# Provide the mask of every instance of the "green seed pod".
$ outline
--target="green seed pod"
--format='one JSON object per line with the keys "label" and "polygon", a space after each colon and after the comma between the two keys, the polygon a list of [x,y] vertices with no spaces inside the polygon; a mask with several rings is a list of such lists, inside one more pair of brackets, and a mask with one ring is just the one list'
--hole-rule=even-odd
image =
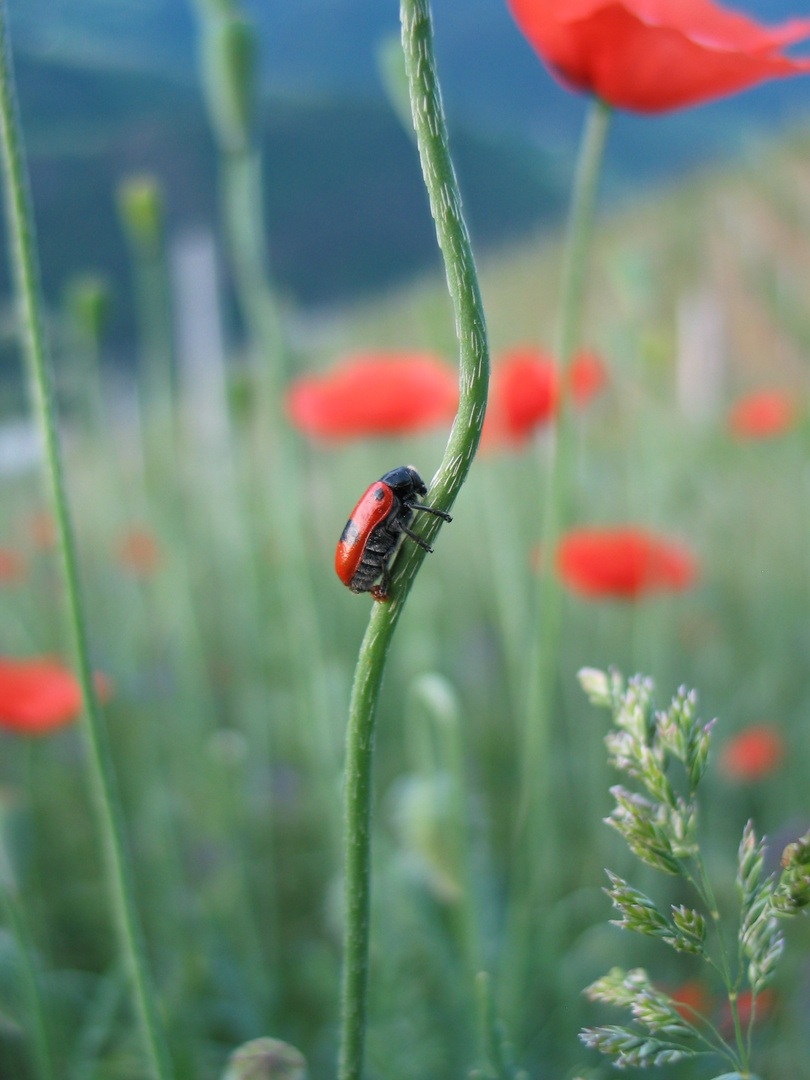
{"label": "green seed pod", "polygon": [[160,183],[154,176],[145,174],[128,177],[118,187],[118,206],[122,222],[129,240],[133,247],[146,254],[155,255],[160,249],[162,239],[164,220],[164,202]]}
{"label": "green seed pod", "polygon": [[257,52],[257,42],[252,24],[241,15],[228,13],[207,17],[204,24],[202,43],[202,74],[212,126],[221,150],[226,153],[243,153],[249,148],[255,116]]}
{"label": "green seed pod", "polygon": [[70,280],[65,291],[65,304],[72,323],[82,337],[88,338],[97,343],[101,340],[108,323],[113,301],[112,289],[109,280],[103,275],[92,273],[78,275]]}
{"label": "green seed pod", "polygon": [[230,1057],[222,1080],[307,1080],[307,1066],[303,1055],[294,1047],[282,1041],[267,1037],[263,1037],[251,1041],[238,1048]]}

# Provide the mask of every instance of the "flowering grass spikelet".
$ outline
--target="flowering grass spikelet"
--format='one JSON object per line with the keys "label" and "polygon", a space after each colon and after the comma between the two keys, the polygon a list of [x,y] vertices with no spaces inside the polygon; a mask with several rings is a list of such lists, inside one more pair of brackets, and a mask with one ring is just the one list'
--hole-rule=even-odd
{"label": "flowering grass spikelet", "polygon": [[[681,686],[665,711],[654,708],[652,681],[636,675],[623,690],[620,675],[610,672],[617,693],[610,694],[606,674],[584,668],[579,680],[597,705],[611,707],[615,727],[606,738],[611,764],[643,785],[646,795],[618,786],[611,789],[616,805],[607,822],[623,835],[631,850],[647,865],[681,879],[697,894],[698,904],[676,903],[667,912],[629,882],[608,870],[610,885],[606,892],[621,915],[613,924],[662,941],[679,952],[691,954],[711,965],[725,982],[729,1021],[724,1030],[734,1034],[735,1047],[706,1018],[710,1005],[702,988],[698,1007],[654,989],[643,969],[625,973],[617,967],[587,990],[588,997],[630,1009],[637,1028],[607,1027],[585,1029],[580,1036],[585,1044],[611,1056],[618,1067],[662,1064],[695,1054],[718,1053],[738,1069],[727,1076],[752,1075],[749,1065],[750,1043],[745,1041],[740,1020],[747,1024],[759,996],[766,995],[784,948],[778,917],[795,914],[810,904],[810,832],[784,849],[781,877],[763,877],[765,842],[757,838],[751,821],[746,825],[738,851],[736,884],[740,903],[735,972],[697,836],[697,788],[705,773],[714,721],[705,725],[696,717],[697,694]],[[681,794],[669,774],[672,760],[682,763],[687,794]],[[717,940],[713,949],[708,939],[713,926]],[[714,959],[718,947],[723,960]]]}

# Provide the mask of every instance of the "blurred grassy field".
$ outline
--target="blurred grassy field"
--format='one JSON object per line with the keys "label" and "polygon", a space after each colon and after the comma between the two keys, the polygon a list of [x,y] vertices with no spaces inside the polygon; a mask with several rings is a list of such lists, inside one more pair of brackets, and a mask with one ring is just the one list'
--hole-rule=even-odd
{"label": "blurred grassy field", "polygon": [[[283,470],[259,380],[234,356],[227,444],[209,452],[191,439],[181,405],[177,449],[146,470],[136,427],[108,411],[102,433],[91,438],[75,409],[66,429],[68,473],[87,589],[95,663],[114,685],[106,709],[136,863],[139,897],[180,1078],[218,1078],[228,1051],[248,1038],[270,1033],[300,1046],[315,1080],[334,1074],[340,953],[341,757],[350,682],[370,603],[342,588],[332,569],[334,546],[351,508],[370,481],[405,461],[429,476],[441,456],[445,434],[337,445],[298,443],[300,473]],[[587,1059],[575,1032],[596,1017],[580,990],[612,965],[648,965],[656,982],[673,988],[696,975],[693,962],[607,925],[604,866],[665,897],[667,884],[645,879],[601,820],[609,809],[604,718],[589,708],[575,680],[578,667],[609,665],[654,676],[663,702],[681,682],[698,687],[703,716],[718,715],[717,746],[749,723],[770,721],[783,733],[788,751],[777,773],[752,783],[733,782],[715,767],[705,785],[703,829],[722,904],[731,904],[738,839],[748,816],[780,846],[809,827],[810,491],[807,404],[810,345],[810,136],[799,132],[789,143],[753,146],[747,161],[611,212],[599,229],[583,341],[599,350],[610,370],[610,387],[577,418],[576,524],[639,524],[684,541],[701,561],[700,585],[685,595],[622,603],[567,598],[554,701],[544,895],[532,940],[527,990],[504,1018],[519,1063],[534,1078],[574,1076]],[[442,726],[412,687],[427,672],[442,675],[457,697],[463,743],[473,900],[487,966],[501,987],[505,898],[528,854],[513,845],[525,664],[533,591],[531,559],[541,531],[547,439],[543,433],[524,452],[482,454],[408,602],[389,662],[378,724],[369,1076],[401,1080],[465,1077],[477,1059],[459,919],[460,897],[446,759],[424,748]],[[140,1075],[122,972],[115,958],[78,731],[33,742],[0,735],[0,822],[39,960],[59,1075],[74,1080],[133,1080]],[[314,371],[359,348],[431,349],[454,358],[450,304],[438,275],[374,302],[316,319],[288,314],[297,370]],[[56,554],[32,541],[32,517],[43,509],[38,479],[30,470],[1,479],[0,544],[23,553],[29,566],[22,582],[1,585],[0,642],[6,655],[65,652]],[[553,340],[560,257],[555,239],[530,238],[523,246],[481,258],[481,283],[494,359],[511,344]],[[806,922],[792,926],[773,1013],[761,1027],[759,1073],[773,1080],[810,1078],[810,933]],[[721,325],[722,376],[697,410],[677,400],[688,307],[697,296]],[[803,417],[797,429],[770,442],[735,443],[724,418],[734,396],[768,385],[793,392]],[[15,947],[7,929],[0,934],[0,1078],[28,1078]],[[158,545],[155,566],[122,565],[121,544],[137,528]],[[293,500],[301,500],[301,531],[281,536]],[[291,570],[290,547],[303,554],[310,585]],[[59,358],[60,381],[75,399],[66,351]],[[711,1076],[690,1066],[670,1076]]]}

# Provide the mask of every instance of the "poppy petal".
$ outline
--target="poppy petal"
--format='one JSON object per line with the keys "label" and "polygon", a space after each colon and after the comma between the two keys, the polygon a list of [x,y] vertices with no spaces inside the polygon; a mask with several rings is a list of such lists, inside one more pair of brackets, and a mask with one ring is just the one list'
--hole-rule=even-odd
{"label": "poppy petal", "polygon": [[645,594],[664,591],[680,591],[690,588],[697,580],[698,570],[695,558],[686,548],[675,542],[632,527],[608,529],[582,529],[570,531],[561,540],[557,548],[556,569],[563,583],[573,591],[591,598],[635,599]]}
{"label": "poppy petal", "polygon": [[776,728],[766,723],[751,726],[737,734],[724,745],[720,758],[720,766],[727,776],[736,780],[754,780],[773,772],[783,760],[785,749],[783,737]]}
{"label": "poppy petal", "polygon": [[779,50],[810,35],[810,20],[794,20],[771,28],[707,0],[508,0],[512,13],[522,32],[553,73],[575,89],[590,92],[613,106],[640,112],[660,112],[698,104],[743,90],[767,79],[810,72],[810,61],[785,57]]}
{"label": "poppy petal", "polygon": [[[82,709],[82,696],[80,684],[71,671],[54,659],[13,660],[0,658],[0,727],[19,734],[42,735],[65,726],[78,718]],[[109,682],[101,676],[96,675],[97,684],[101,698],[109,697]]]}
{"label": "poppy petal", "polygon": [[345,439],[404,434],[425,430],[451,421],[457,412],[459,392],[456,372],[439,359],[427,354],[372,353],[350,358],[322,375],[300,378],[290,386],[287,396],[287,411],[291,421],[298,430],[311,437]]}
{"label": "poppy petal", "polygon": [[767,439],[786,433],[796,425],[799,415],[797,406],[793,398],[782,390],[769,390],[752,394],[738,400],[730,411],[728,419],[729,430],[734,437],[741,440]]}
{"label": "poppy petal", "polygon": [[579,408],[583,408],[604,389],[608,382],[608,372],[603,362],[597,353],[591,350],[582,350],[573,357],[566,373],[566,386],[575,405]]}
{"label": "poppy petal", "polygon": [[548,354],[531,346],[521,346],[506,352],[493,367],[487,412],[481,441],[485,447],[516,445],[524,443],[537,429],[550,421],[556,413],[559,395],[559,378],[553,358]]}

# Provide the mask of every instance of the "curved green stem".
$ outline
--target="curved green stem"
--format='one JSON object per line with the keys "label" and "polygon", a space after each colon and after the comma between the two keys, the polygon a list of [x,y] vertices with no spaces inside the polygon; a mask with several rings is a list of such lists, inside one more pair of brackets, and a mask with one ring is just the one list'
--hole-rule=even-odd
{"label": "curved green stem", "polygon": [[44,328],[33,214],[28,192],[28,178],[18,114],[5,2],[0,4],[0,137],[5,178],[6,214],[13,272],[24,335],[24,349],[32,385],[61,548],[72,634],[85,707],[84,722],[91,779],[104,849],[106,876],[116,919],[121,948],[128,964],[151,1075],[159,1080],[169,1080],[172,1073],[147,966],[121,812],[119,807],[115,777],[94,684],[90,661],[84,609],[73,531],[63,477],[62,460],[51,387],[50,359]]}
{"label": "curved green stem", "polygon": [[[549,831],[543,820],[548,803],[551,711],[562,621],[562,596],[553,572],[554,553],[567,513],[571,469],[573,425],[566,393],[562,395],[551,461],[546,477],[545,505],[541,550],[542,563],[535,604],[534,627],[528,653],[522,760],[515,845],[525,852],[526,879],[521,890],[523,899],[513,898],[507,915],[506,1010],[514,1031],[518,1031],[516,1011],[523,995],[531,917],[536,905],[541,877],[547,874],[550,860],[547,847]],[[599,179],[611,110],[604,102],[594,98],[590,108],[580,146],[566,232],[556,349],[564,387],[568,367],[579,341]]]}
{"label": "curved green stem", "polygon": [[[443,459],[427,496],[431,504],[446,511],[451,507],[467,475],[479,441],[486,407],[489,363],[485,322],[475,267],[450,154],[433,52],[432,29],[428,0],[401,0],[401,27],[413,117],[424,176],[455,314],[460,366],[460,404]],[[342,1038],[339,1069],[339,1080],[360,1080],[366,1029],[370,901],[371,782],[375,713],[391,639],[406,599],[425,554],[416,544],[406,544],[394,563],[389,603],[375,603],[359,654],[351,698],[346,755],[346,903],[342,1000]],[[440,522],[432,517],[422,533],[427,540],[437,532]]]}

